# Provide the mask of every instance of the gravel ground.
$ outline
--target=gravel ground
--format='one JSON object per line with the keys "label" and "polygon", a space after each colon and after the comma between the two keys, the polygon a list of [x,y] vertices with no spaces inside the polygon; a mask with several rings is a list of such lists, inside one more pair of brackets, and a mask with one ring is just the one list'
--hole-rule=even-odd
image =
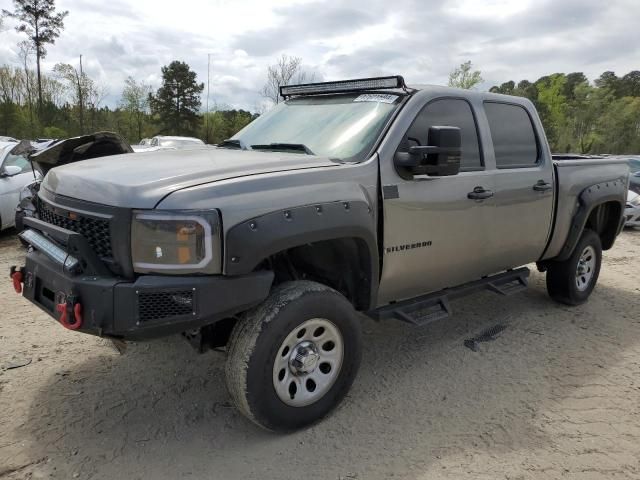
{"label": "gravel ground", "polygon": [[[214,352],[199,356],[179,337],[129,346],[126,355],[119,355],[107,341],[67,331],[14,293],[8,281],[0,282],[2,306],[0,320],[0,479],[54,478],[59,479],[303,479],[543,479],[640,478],[640,231],[624,231],[613,250],[606,252],[599,284],[588,305],[570,308],[550,302],[544,287],[544,276],[533,271],[529,290],[506,298],[483,292],[454,303],[454,318],[419,329],[398,322],[376,323],[365,319],[365,351],[359,377],[346,401],[333,415],[308,430],[285,436],[263,432],[232,409],[223,381],[224,355]],[[0,272],[6,272],[11,264],[21,263],[23,252],[11,231],[0,235]],[[508,326],[494,341],[481,343],[476,353],[463,346],[465,340],[498,323]],[[10,370],[5,367],[29,361],[28,365]]]}

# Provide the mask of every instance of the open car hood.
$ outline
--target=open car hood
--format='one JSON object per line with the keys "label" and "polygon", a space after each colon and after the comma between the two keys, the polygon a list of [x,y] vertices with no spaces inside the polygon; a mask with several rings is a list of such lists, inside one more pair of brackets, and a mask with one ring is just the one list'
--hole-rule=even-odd
{"label": "open car hood", "polygon": [[52,168],[58,166],[95,158],[127,153],[133,153],[133,149],[120,135],[110,132],[98,132],[92,134],[55,141],[44,145],[35,145],[27,141],[20,142],[11,152],[16,153],[27,153],[30,159],[43,176]]}

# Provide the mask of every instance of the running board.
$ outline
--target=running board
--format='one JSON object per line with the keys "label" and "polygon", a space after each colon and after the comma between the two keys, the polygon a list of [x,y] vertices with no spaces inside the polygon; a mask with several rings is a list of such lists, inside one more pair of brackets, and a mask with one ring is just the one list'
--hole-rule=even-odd
{"label": "running board", "polygon": [[518,269],[507,271],[493,276],[487,277],[458,286],[411,299],[390,304],[368,312],[367,315],[376,320],[397,319],[418,326],[422,326],[435,321],[445,319],[451,316],[452,312],[449,301],[465,296],[480,290],[488,290],[501,295],[511,295],[527,288],[529,273],[529,268],[523,267]]}

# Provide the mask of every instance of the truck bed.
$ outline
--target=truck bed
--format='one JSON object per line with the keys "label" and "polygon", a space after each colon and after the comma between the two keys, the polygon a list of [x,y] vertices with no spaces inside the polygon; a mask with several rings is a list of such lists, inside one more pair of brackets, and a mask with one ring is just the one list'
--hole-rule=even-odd
{"label": "truck bed", "polygon": [[579,196],[586,189],[596,184],[605,184],[602,188],[606,188],[607,183],[615,184],[619,187],[618,182],[623,183],[625,195],[628,181],[628,168],[626,159],[604,157],[584,159],[566,159],[558,160],[554,154],[555,198],[556,205],[553,227],[547,248],[542,258],[544,260],[551,259],[559,255],[569,235],[573,219],[580,205]]}

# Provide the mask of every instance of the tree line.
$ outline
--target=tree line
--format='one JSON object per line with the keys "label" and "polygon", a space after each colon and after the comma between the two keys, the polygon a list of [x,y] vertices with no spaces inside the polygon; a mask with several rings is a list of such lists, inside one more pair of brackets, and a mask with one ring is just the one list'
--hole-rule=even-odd
{"label": "tree line", "polygon": [[[47,45],[54,45],[64,28],[64,21],[70,12],[56,10],[55,0],[13,0],[13,11],[2,10],[0,24],[5,17],[14,20],[16,30],[27,37],[18,44],[19,65],[0,65],[0,135],[22,138],[62,138],[102,130],[116,131],[135,144],[142,138],[161,134],[197,136],[209,143],[217,143],[233,135],[256,117],[249,111],[225,108],[203,113],[200,109],[204,84],[197,82],[196,74],[185,62],[175,61],[161,68],[162,84],[154,93],[151,86],[132,77],[126,78],[120,101],[114,109],[103,104],[108,91],[84,71],[81,56],[77,65],[58,63],[49,74],[42,71],[41,62],[47,55]],[[35,58],[35,68],[31,65]]]}
{"label": "tree line", "polygon": [[544,76],[533,82],[524,79],[517,83],[510,81],[491,87],[491,92],[527,97],[536,106],[553,152],[631,154],[640,154],[640,71],[634,70],[620,77],[612,71],[603,72],[592,84],[582,72],[565,73],[556,73]]}
{"label": "tree line", "polygon": [[195,81],[195,72],[191,71],[185,63],[176,61],[162,68],[163,78],[162,86],[154,91],[151,86],[132,77],[127,77],[118,105],[112,108],[103,104],[106,90],[77,67],[69,64],[56,64],[51,74],[41,73],[42,108],[39,103],[36,71],[30,68],[7,65],[0,65],[0,136],[9,136],[17,138],[63,138],[103,130],[118,132],[132,143],[137,143],[140,139],[160,134],[196,136],[210,143],[217,143],[231,136],[258,116],[246,110],[224,108],[209,112],[200,112],[200,86]]}

